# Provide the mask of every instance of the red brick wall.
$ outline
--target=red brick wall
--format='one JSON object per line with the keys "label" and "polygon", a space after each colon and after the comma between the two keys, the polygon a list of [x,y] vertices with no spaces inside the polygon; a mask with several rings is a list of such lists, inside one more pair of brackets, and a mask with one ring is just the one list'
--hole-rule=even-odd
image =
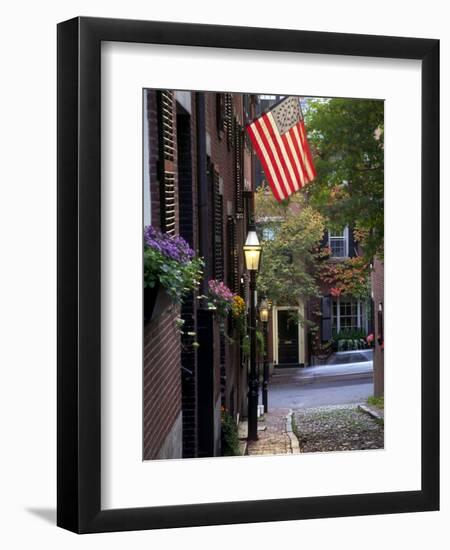
{"label": "red brick wall", "polygon": [[[175,328],[175,319],[180,310],[172,310],[144,326],[144,459],[157,458],[162,445],[182,412],[183,456],[196,456],[196,441],[197,393],[198,351],[182,351],[179,334]],[[225,282],[229,271],[227,215],[235,215],[236,188],[235,179],[235,167],[233,147],[228,147],[227,135],[219,136],[217,128],[216,93],[205,93],[206,127],[210,145],[208,153],[212,164],[222,180],[223,204],[223,239]],[[245,370],[241,368],[239,345],[225,342],[225,360],[220,371],[219,334],[216,326],[214,330],[215,349],[210,359],[214,380],[213,392],[208,396],[214,403],[214,411],[221,398],[226,407],[238,412],[246,394]],[[192,247],[198,250],[197,149],[197,138],[195,93],[192,93],[190,126],[191,138],[192,182],[192,203],[186,193],[186,181],[179,180],[177,172],[177,145],[174,159],[176,187],[180,186],[181,194],[177,193],[177,232],[183,230]],[[153,226],[160,227],[160,197],[157,167],[158,156],[157,105],[156,92],[152,91],[148,95],[148,110],[150,137],[151,214]],[[187,330],[196,330],[196,311],[199,306],[196,300],[183,307],[182,315],[186,322]],[[246,219],[238,219],[237,228],[240,274],[244,271],[242,246],[245,235]],[[241,95],[233,95],[233,110],[242,125],[243,120]],[[220,416],[214,415],[214,438],[220,437]],[[210,205],[210,231],[212,231],[212,203]],[[212,262],[214,252],[211,248],[207,261]],[[180,126],[185,132],[187,126]],[[192,226],[188,225],[191,218]]]}
{"label": "red brick wall", "polygon": [[[179,308],[173,308],[154,320],[144,324],[144,343],[143,410],[143,459],[157,458],[162,445],[172,428],[181,411],[181,382],[180,337],[175,325],[175,320],[179,313]],[[149,158],[150,168],[151,222],[154,227],[160,227],[160,206],[159,183],[157,178],[158,142],[156,100],[156,92],[152,91],[148,93],[148,107],[150,142],[150,154]]]}
{"label": "red brick wall", "polygon": [[177,310],[164,312],[157,320],[144,324],[144,367],[143,384],[144,406],[143,416],[144,432],[144,459],[156,458],[161,447],[179,414],[181,409],[180,345],[179,335],[177,333],[174,320],[178,314]]}

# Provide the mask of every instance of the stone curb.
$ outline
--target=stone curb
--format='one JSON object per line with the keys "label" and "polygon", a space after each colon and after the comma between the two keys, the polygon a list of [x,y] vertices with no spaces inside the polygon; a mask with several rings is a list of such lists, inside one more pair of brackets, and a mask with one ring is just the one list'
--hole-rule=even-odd
{"label": "stone curb", "polygon": [[384,414],[373,408],[363,404],[361,404],[357,406],[361,411],[378,420],[384,421]]}
{"label": "stone curb", "polygon": [[240,439],[239,442],[240,457],[241,456],[247,456],[248,454],[248,443],[246,439],[244,440]]}
{"label": "stone curb", "polygon": [[292,408],[286,417],[286,432],[288,436],[289,437],[292,454],[300,454],[300,448],[298,439],[295,434],[293,430],[292,421],[293,413]]}

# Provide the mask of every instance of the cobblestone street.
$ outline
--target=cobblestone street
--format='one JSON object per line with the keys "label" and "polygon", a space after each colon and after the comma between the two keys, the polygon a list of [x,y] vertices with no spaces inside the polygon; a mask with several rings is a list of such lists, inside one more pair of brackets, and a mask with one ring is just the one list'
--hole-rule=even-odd
{"label": "cobblestone street", "polygon": [[368,413],[361,411],[355,404],[345,406],[332,406],[301,410],[295,411],[294,420],[294,429],[299,441],[301,452],[318,452],[335,451],[379,449],[384,447],[384,430],[383,423],[373,418]]}
{"label": "cobblestone street", "polygon": [[382,421],[377,420],[361,410],[355,404],[347,405],[331,406],[305,409],[292,411],[291,409],[274,409],[260,419],[258,425],[258,441],[249,443],[247,450],[248,455],[277,455],[316,452],[379,449],[384,447],[384,430]]}

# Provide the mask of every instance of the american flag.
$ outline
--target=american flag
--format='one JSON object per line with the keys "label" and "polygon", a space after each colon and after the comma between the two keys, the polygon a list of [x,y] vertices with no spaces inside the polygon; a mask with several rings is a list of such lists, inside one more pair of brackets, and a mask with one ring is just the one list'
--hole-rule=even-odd
{"label": "american flag", "polygon": [[300,189],[307,183],[313,180],[316,174],[310,149],[307,139],[303,117],[298,98],[289,96],[276,105],[270,110],[245,127],[261,163],[270,186],[277,201],[281,201]]}

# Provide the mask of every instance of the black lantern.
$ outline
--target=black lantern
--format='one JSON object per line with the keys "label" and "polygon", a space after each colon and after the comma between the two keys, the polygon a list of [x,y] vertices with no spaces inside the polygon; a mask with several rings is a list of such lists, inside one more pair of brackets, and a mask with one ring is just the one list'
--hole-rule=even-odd
{"label": "black lantern", "polygon": [[268,303],[266,299],[263,299],[260,304],[259,310],[260,320],[263,324],[268,322],[269,314],[269,307]]}
{"label": "black lantern", "polygon": [[251,272],[256,272],[259,268],[261,253],[261,246],[255,228],[251,227],[248,232],[246,240],[243,248],[245,259],[246,268]]}

